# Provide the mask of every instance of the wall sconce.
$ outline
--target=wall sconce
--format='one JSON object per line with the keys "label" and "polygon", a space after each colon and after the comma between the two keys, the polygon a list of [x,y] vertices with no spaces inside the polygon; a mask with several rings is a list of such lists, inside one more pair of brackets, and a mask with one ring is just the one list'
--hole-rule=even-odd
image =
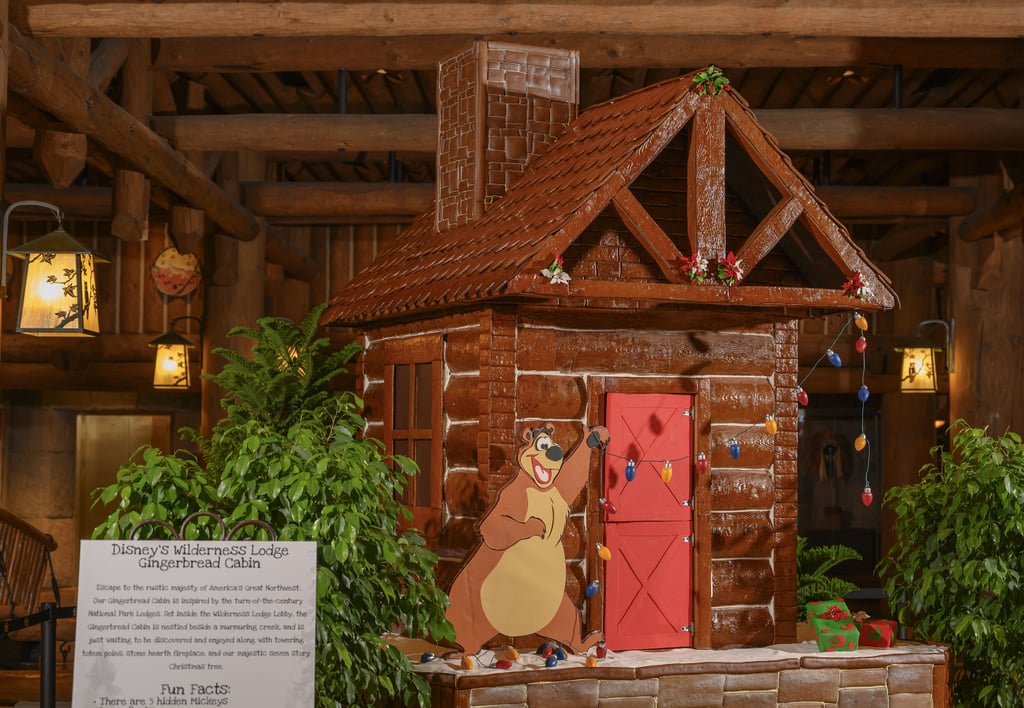
{"label": "wall sconce", "polygon": [[[62,214],[59,208],[49,203],[29,200],[10,203],[3,215],[2,265],[0,265],[0,285],[4,299],[8,297],[7,284],[7,254],[25,260],[16,331],[37,336],[96,336],[99,332],[99,324],[94,266],[96,262],[110,261],[93,253],[68,234],[62,227]],[[9,217],[12,211],[23,206],[35,206],[52,210],[58,222],[57,230],[8,250]]]}
{"label": "wall sconce", "polygon": [[922,327],[937,324],[944,328],[946,337],[945,356],[945,373],[952,373],[954,369],[954,361],[953,344],[954,326],[952,318],[948,324],[943,320],[926,320],[919,323],[917,329],[917,337],[913,344],[896,349],[904,354],[901,368],[900,389],[902,393],[935,393],[937,376],[934,361],[934,352],[944,350],[921,336]]}
{"label": "wall sconce", "polygon": [[196,320],[201,325],[201,319],[193,316],[182,316],[174,319],[171,323],[171,329],[159,337],[150,342],[149,346],[156,348],[156,353],[153,382],[154,388],[164,390],[187,390],[191,385],[190,372],[189,349],[196,347],[175,330],[174,325],[181,320]]}

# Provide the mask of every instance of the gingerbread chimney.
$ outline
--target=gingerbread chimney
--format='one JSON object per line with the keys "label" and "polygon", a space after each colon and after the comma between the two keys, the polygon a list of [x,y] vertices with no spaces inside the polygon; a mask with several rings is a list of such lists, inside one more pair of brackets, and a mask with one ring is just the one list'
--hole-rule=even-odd
{"label": "gingerbread chimney", "polygon": [[578,114],[579,56],[577,51],[527,46],[496,42],[478,41],[469,49],[439,63],[437,104],[439,116],[437,163],[437,193],[435,228],[440,231],[469,223],[488,209],[524,171],[530,160],[541,153],[565,131]]}

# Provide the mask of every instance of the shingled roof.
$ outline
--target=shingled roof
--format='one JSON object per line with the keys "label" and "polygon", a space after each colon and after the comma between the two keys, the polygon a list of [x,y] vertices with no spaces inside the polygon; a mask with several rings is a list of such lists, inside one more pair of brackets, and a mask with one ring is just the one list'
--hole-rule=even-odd
{"label": "shingled roof", "polygon": [[[873,265],[814,193],[813,188],[760,126],[744,100],[733,91],[702,95],[691,74],[671,79],[585,110],[555,143],[529,164],[524,174],[490,208],[470,223],[435,232],[433,211],[421,215],[390,247],[332,298],[323,323],[355,325],[510,299],[584,297],[630,297],[642,301],[731,305],[747,307],[849,309],[891,309],[897,300],[888,278]],[[710,276],[703,284],[692,283],[678,269],[678,259],[684,252],[705,254],[712,262],[726,255],[725,192],[725,143],[728,130],[780,196],[736,252],[748,273],[787,236],[798,220],[833,266],[847,278],[858,276],[865,286],[857,298],[844,291],[842,279],[827,287],[792,287],[741,282],[730,286]],[[564,254],[595,218],[611,206],[660,270],[660,278],[646,282],[610,282],[575,273],[570,283],[553,283],[541,273],[555,254]],[[691,142],[686,196],[688,244],[670,238],[630,191],[630,185],[689,123]]]}

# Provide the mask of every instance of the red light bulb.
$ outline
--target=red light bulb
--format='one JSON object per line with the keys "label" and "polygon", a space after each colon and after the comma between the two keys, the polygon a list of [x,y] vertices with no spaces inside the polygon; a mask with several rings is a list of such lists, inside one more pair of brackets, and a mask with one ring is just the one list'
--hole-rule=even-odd
{"label": "red light bulb", "polygon": [[700,452],[697,457],[696,464],[697,470],[699,474],[705,474],[708,470],[708,462],[706,456],[704,452]]}
{"label": "red light bulb", "polygon": [[855,348],[858,353],[864,353],[867,348],[867,342],[866,338],[862,334],[858,339],[855,344]]}
{"label": "red light bulb", "polygon": [[797,401],[800,405],[807,406],[809,401],[809,397],[807,393],[803,388],[798,386],[796,389],[796,397]]}
{"label": "red light bulb", "polygon": [[861,495],[862,503],[867,507],[872,505],[873,499],[873,493],[870,487],[866,485]]}

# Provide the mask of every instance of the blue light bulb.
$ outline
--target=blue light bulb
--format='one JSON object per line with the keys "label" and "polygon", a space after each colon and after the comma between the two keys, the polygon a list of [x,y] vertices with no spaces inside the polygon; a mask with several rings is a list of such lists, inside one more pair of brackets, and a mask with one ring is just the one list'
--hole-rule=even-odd
{"label": "blue light bulb", "polygon": [[868,400],[870,393],[868,387],[865,385],[863,385],[859,388],[857,396],[860,402],[864,403]]}
{"label": "blue light bulb", "polygon": [[594,580],[587,586],[585,592],[587,597],[590,598],[597,594],[600,584],[598,580]]}
{"label": "blue light bulb", "polygon": [[630,482],[634,479],[636,472],[636,466],[634,461],[630,459],[627,464],[625,471],[625,476],[627,481]]}
{"label": "blue light bulb", "polygon": [[829,361],[834,367],[842,367],[842,361],[839,355],[833,350],[829,349],[826,353]]}
{"label": "blue light bulb", "polygon": [[739,459],[741,450],[738,441],[732,440],[729,446],[729,450],[730,454],[733,459]]}

